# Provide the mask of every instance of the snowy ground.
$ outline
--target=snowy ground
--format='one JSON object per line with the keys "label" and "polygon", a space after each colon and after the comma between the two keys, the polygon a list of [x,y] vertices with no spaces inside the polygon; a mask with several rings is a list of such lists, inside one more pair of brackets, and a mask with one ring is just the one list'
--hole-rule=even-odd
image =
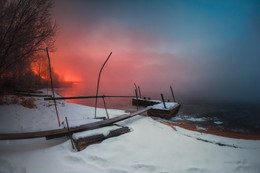
{"label": "snowy ground", "polygon": [[[240,173],[260,173],[260,141],[235,139],[228,138],[195,132],[176,127],[177,132],[171,128],[148,117],[138,116],[119,123],[121,125],[127,126],[131,128],[131,132],[121,136],[108,139],[99,144],[92,145],[80,152],[73,151],[70,141],[66,138],[55,139],[47,141],[43,138],[38,139],[16,140],[8,140],[0,141],[0,173],[14,172],[41,173],[55,173],[59,172],[68,173],[74,172],[78,173],[95,172],[109,172],[116,173],[120,172],[124,173],[131,172],[153,172],[200,173],[210,172],[215,173],[224,172],[228,173],[233,172]],[[57,123],[54,106],[50,106],[51,102],[46,102],[41,98],[36,101],[37,109],[31,109],[12,104],[0,106],[0,133],[19,132],[53,129],[57,128]],[[70,123],[74,122],[79,122],[84,123],[93,121],[94,112],[94,108],[65,102],[59,101],[58,108],[62,122],[67,115]],[[119,110],[109,110],[110,117],[121,115],[126,112]],[[104,109],[98,109],[98,116],[106,116]],[[222,146],[218,144],[224,144],[227,146]]]}

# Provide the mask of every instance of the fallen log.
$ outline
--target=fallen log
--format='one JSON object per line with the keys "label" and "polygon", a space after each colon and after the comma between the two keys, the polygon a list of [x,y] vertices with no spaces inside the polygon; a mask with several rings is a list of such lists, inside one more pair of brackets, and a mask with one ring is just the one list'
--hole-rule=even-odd
{"label": "fallen log", "polygon": [[[52,130],[35,132],[17,133],[1,133],[0,136],[0,140],[9,140],[22,139],[35,138],[46,137],[46,139],[50,139],[64,136],[68,135],[68,130],[65,128],[61,128],[63,129],[56,129]],[[146,108],[133,113],[127,115],[123,115],[109,119],[92,123],[82,125],[78,127],[70,128],[71,133],[78,132],[82,131],[95,129],[107,126],[109,126],[117,122],[130,118],[143,113],[149,110],[151,108],[149,107]]]}
{"label": "fallen log", "polygon": [[108,135],[105,135],[100,133],[95,135],[87,136],[86,137],[82,136],[83,137],[73,139],[75,145],[78,151],[80,151],[84,149],[88,146],[92,144],[99,143],[106,139],[113,137],[119,136],[126,133],[130,132],[130,129],[127,127],[122,127],[117,129],[109,131]]}

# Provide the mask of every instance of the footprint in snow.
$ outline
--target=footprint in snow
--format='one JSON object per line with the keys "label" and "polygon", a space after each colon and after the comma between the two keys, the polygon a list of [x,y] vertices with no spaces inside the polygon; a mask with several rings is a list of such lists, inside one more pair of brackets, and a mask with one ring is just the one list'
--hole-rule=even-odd
{"label": "footprint in snow", "polygon": [[131,167],[134,168],[136,170],[141,170],[147,172],[145,171],[150,172],[155,172],[156,171],[156,167],[151,165],[141,164],[136,164]]}
{"label": "footprint in snow", "polygon": [[86,163],[82,158],[73,156],[66,156],[65,159],[67,161],[71,164],[77,164]]}
{"label": "footprint in snow", "polygon": [[98,162],[102,164],[106,163],[108,161],[100,157],[96,156],[88,156],[88,159],[92,161]]}
{"label": "footprint in snow", "polygon": [[206,173],[211,172],[206,169],[194,168],[193,168],[189,168],[187,172],[190,173]]}

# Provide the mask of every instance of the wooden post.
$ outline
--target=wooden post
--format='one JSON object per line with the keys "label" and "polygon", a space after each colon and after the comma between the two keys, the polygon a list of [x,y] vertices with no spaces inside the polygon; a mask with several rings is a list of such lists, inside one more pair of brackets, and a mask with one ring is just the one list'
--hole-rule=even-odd
{"label": "wooden post", "polygon": [[140,88],[138,85],[138,89],[140,98],[142,98]]}
{"label": "wooden post", "polygon": [[66,122],[69,136],[70,138],[73,150],[74,150],[74,146],[71,134],[70,129],[68,122],[67,117],[65,117]]}
{"label": "wooden post", "polygon": [[166,107],[163,94],[161,94],[162,101],[165,109],[167,109],[167,107]]}
{"label": "wooden post", "polygon": [[172,88],[172,86],[170,86],[171,91],[174,103],[175,102],[176,102],[174,94]]}
{"label": "wooden post", "polygon": [[60,125],[60,121],[57,108],[55,97],[53,86],[53,82],[52,78],[51,67],[50,59],[48,51],[48,48],[46,48],[46,50],[48,58],[49,65],[50,77],[51,81],[52,93],[54,100],[54,102],[56,113],[57,118],[58,122],[59,127]]}
{"label": "wooden post", "polygon": [[104,106],[106,113],[108,119],[109,119],[109,115],[107,109],[105,100],[105,96],[103,94],[103,96],[102,99],[103,97]]}
{"label": "wooden post", "polygon": [[[134,83],[135,89],[137,91],[138,90],[137,85]],[[138,94],[138,93],[137,93]],[[138,95],[137,96],[138,96]]]}
{"label": "wooden post", "polygon": [[137,104],[137,111],[138,109],[138,102],[139,102],[138,98],[138,94],[136,88],[135,91],[137,103],[136,106]]}
{"label": "wooden post", "polygon": [[96,115],[97,103],[97,99],[99,87],[99,84],[101,73],[105,65],[109,59],[112,54],[112,52],[111,52],[106,60],[101,68],[100,72],[99,73],[97,85],[96,97],[95,106],[95,117],[96,119]]}

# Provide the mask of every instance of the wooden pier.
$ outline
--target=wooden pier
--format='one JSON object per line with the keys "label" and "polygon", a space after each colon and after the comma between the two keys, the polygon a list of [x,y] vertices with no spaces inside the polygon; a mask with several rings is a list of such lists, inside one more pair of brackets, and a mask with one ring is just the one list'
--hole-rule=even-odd
{"label": "wooden pier", "polygon": [[[163,100],[163,102],[159,100],[153,100],[144,98],[133,98],[132,101],[132,105],[141,106],[149,107],[152,108],[148,110],[147,113],[148,116],[157,117],[168,119],[173,118],[171,117],[176,116],[181,106],[179,103],[175,102],[169,102],[165,103]],[[169,106],[167,107],[164,105],[169,103],[176,103],[172,106]],[[161,104],[162,105],[163,103],[164,107],[165,108],[158,106],[160,107],[157,106]],[[164,98],[161,99],[164,100]]]}
{"label": "wooden pier", "polygon": [[145,106],[145,107],[150,106],[152,106],[156,104],[161,103],[161,101],[157,100],[152,100],[144,98],[145,99],[141,98],[133,98],[132,101],[132,105]]}

